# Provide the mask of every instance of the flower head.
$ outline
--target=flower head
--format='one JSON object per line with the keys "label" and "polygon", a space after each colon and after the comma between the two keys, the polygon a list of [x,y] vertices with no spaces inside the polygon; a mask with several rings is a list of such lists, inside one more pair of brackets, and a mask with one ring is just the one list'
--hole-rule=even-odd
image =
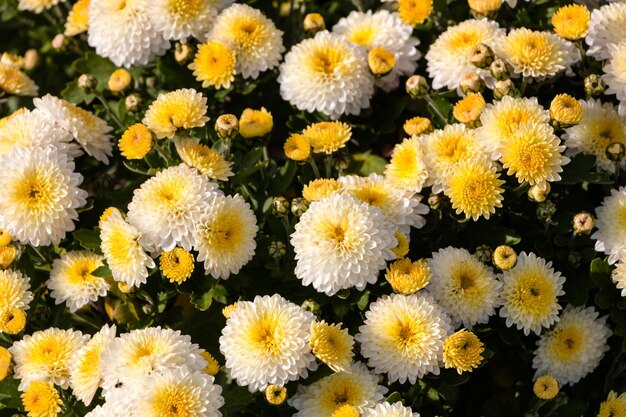
{"label": "flower head", "polygon": [[165,277],[171,282],[181,284],[191,277],[194,269],[194,256],[190,252],[178,247],[176,247],[168,252],[163,252],[160,257],[160,269]]}
{"label": "flower head", "polygon": [[302,132],[302,136],[308,140],[312,147],[314,153],[320,153],[331,154],[344,147],[351,138],[351,128],[348,124],[336,121],[334,122],[320,122],[311,124]]}
{"label": "flower head", "polygon": [[239,131],[242,137],[246,138],[263,137],[270,133],[273,128],[273,119],[272,114],[263,107],[259,110],[255,110],[247,107],[243,112],[239,120]]}
{"label": "flower head", "polygon": [[426,286],[430,282],[431,276],[431,272],[427,261],[422,259],[414,262],[407,258],[403,258],[396,261],[389,266],[386,271],[385,277],[392,287],[395,292],[400,294],[407,295],[413,294]]}
{"label": "flower head", "polygon": [[551,22],[557,35],[565,39],[571,40],[575,40],[583,38],[587,35],[590,19],[590,13],[586,6],[578,4],[569,4],[571,5],[562,6],[552,15]]}
{"label": "flower head", "polygon": [[354,340],[348,333],[348,329],[342,329],[340,324],[330,324],[323,321],[311,323],[311,334],[309,344],[314,355],[336,372],[343,371],[347,369],[352,361],[354,355],[353,348]]}
{"label": "flower head", "polygon": [[465,329],[463,329],[448,337],[445,342],[443,348],[443,359],[446,368],[455,368],[458,373],[470,372],[479,366],[483,359],[482,354],[484,351],[484,345],[475,334]]}
{"label": "flower head", "polygon": [[89,26],[89,10],[90,0],[78,0],[72,7],[67,17],[65,25],[65,36],[75,36],[87,31]]}
{"label": "flower head", "polygon": [[278,405],[283,404],[287,397],[287,389],[284,387],[276,385],[268,385],[265,390],[265,395],[266,399],[270,404],[274,405]]}
{"label": "flower head", "polygon": [[149,129],[153,131],[158,139],[166,138],[172,138],[178,129],[190,129],[204,126],[209,119],[206,115],[207,111],[206,99],[202,94],[197,92],[193,89],[180,89],[165,94],[161,93],[157,98],[150,106],[146,112],[143,122]]}
{"label": "flower head", "polygon": [[607,87],[605,93],[606,95],[615,94],[617,99],[620,100],[620,109],[626,99],[626,41],[623,41],[615,45],[609,45],[610,59],[607,65],[604,65],[603,69],[604,73],[603,78]]}
{"label": "flower head", "polygon": [[479,120],[480,116],[486,105],[486,103],[481,93],[469,93],[468,95],[456,103],[453,108],[453,116],[460,122],[471,126],[475,125],[475,122]]}
{"label": "flower head", "polygon": [[152,0],[147,10],[149,16],[155,26],[166,40],[180,40],[184,41],[190,37],[202,39],[209,31],[214,23],[218,13],[218,6],[225,1],[220,0]]}
{"label": "flower head", "polygon": [[570,126],[578,124],[582,119],[584,115],[584,108],[580,102],[568,94],[560,94],[555,96],[550,105],[550,118],[561,125],[566,126]]}
{"label": "flower head", "polygon": [[620,260],[623,250],[626,246],[626,233],[624,227],[626,224],[626,187],[621,187],[618,189],[612,189],[610,196],[605,197],[601,205],[596,210],[596,223],[597,231],[591,237],[596,240],[595,246],[595,250],[609,255],[609,263],[612,264]]}
{"label": "flower head", "polygon": [[33,381],[21,396],[24,408],[29,417],[56,417],[61,411],[61,406],[63,403],[56,388],[55,388],[53,383],[41,381]]}
{"label": "flower head", "polygon": [[417,136],[428,133],[432,132],[433,129],[432,122],[427,118],[417,116],[407,120],[406,121],[403,126],[403,129],[406,134],[410,136],[414,135]]}
{"label": "flower head", "polygon": [[343,191],[343,184],[337,180],[333,179],[320,178],[311,181],[303,187],[302,195],[307,201],[311,202],[318,201],[324,198],[329,196],[334,193]]}
{"label": "flower head", "polygon": [[123,156],[128,159],[142,159],[151,151],[154,144],[152,134],[146,126],[140,123],[138,123],[129,127],[124,133],[118,143],[119,148]]}
{"label": "flower head", "polygon": [[558,394],[559,390],[559,383],[555,378],[550,375],[542,375],[536,379],[533,385],[533,391],[536,396],[540,399],[545,400],[551,400]]}
{"label": "flower head", "polygon": [[292,134],[285,142],[283,148],[286,156],[290,159],[296,161],[303,161],[307,160],[310,156],[311,152],[311,145],[309,140],[304,136],[300,134]]}
{"label": "flower head", "polygon": [[427,169],[423,146],[417,136],[412,136],[394,147],[390,163],[385,166],[385,176],[388,183],[392,186],[410,193],[420,192],[429,174]]}
{"label": "flower head", "polygon": [[211,40],[200,45],[193,61],[189,66],[197,80],[201,82],[204,89],[210,86],[218,89],[223,88],[229,89],[235,77],[236,57],[235,51],[222,41],[216,40]]}
{"label": "flower head", "polygon": [[36,13],[42,13],[43,11],[52,7],[60,2],[65,0],[19,0],[18,7],[19,10],[25,10],[30,11]]}
{"label": "flower head", "polygon": [[175,142],[176,149],[182,161],[191,167],[195,168],[202,174],[213,180],[227,181],[229,177],[233,176],[232,167],[232,163],[228,161],[221,153],[205,145],[201,144],[190,138],[182,138]]}
{"label": "flower head", "polygon": [[23,331],[26,325],[26,314],[24,310],[17,308],[6,309],[0,310],[0,332],[8,334],[13,335],[17,334]]}
{"label": "flower head", "polygon": [[20,70],[10,65],[4,63],[0,63],[0,91],[10,94],[24,96],[36,96],[38,93],[38,87],[33,80]]}
{"label": "flower head", "polygon": [[626,393],[622,393],[618,395],[615,391],[611,391],[608,395],[606,400],[600,404],[600,408],[597,417],[621,417],[626,416]]}
{"label": "flower head", "polygon": [[619,43],[626,38],[626,4],[619,2],[612,2],[592,10],[589,25],[589,29],[585,41],[589,47],[586,54],[598,60],[605,60],[610,58],[609,45]]}

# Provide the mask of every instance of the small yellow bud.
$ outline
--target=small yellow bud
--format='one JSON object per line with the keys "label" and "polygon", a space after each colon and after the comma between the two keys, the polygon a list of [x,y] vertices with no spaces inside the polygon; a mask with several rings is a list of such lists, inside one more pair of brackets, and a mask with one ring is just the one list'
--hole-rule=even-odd
{"label": "small yellow bud", "polygon": [[383,48],[374,48],[368,52],[368,64],[371,72],[376,76],[380,77],[386,75],[392,71],[396,63],[396,59],[395,55],[391,52]]}
{"label": "small yellow bud", "polygon": [[268,385],[265,391],[265,395],[266,399],[270,404],[274,405],[278,405],[282,404],[285,400],[287,396],[287,390],[285,387],[274,385]]}
{"label": "small yellow bud", "polygon": [[231,114],[223,114],[217,118],[215,126],[215,130],[220,138],[224,139],[233,138],[239,131],[239,122],[236,116]]}
{"label": "small yellow bud", "polygon": [[508,270],[514,267],[516,263],[517,259],[517,255],[514,249],[509,246],[505,245],[501,245],[496,248],[493,253],[493,265],[502,270]]}
{"label": "small yellow bud", "polygon": [[118,69],[113,72],[109,78],[108,83],[108,88],[112,93],[117,94],[121,94],[127,90],[130,86],[132,82],[132,76],[127,70],[123,69]]}
{"label": "small yellow bud", "polygon": [[268,112],[264,107],[258,110],[247,108],[243,111],[239,121],[239,131],[242,137],[246,138],[246,139],[265,136],[270,133],[273,127],[273,118],[270,112]]}
{"label": "small yellow bud", "polygon": [[325,23],[324,19],[320,14],[316,13],[310,13],[305,16],[303,22],[303,26],[305,31],[310,32],[313,34],[325,29]]}
{"label": "small yellow bud", "polygon": [[540,399],[545,400],[551,400],[558,394],[559,390],[559,385],[557,380],[553,377],[549,375],[545,375],[538,377],[533,386],[533,391],[536,396]]}

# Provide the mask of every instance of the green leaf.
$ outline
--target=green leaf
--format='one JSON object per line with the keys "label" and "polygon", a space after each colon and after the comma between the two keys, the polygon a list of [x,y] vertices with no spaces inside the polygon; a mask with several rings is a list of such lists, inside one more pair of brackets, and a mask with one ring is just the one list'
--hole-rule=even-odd
{"label": "green leaf", "polygon": [[370,292],[369,291],[365,291],[358,300],[357,305],[360,310],[363,311],[366,309],[369,303]]}
{"label": "green leaf", "polygon": [[566,404],[558,408],[554,414],[555,417],[579,417],[583,415],[588,407],[588,403],[581,399],[570,399]]}
{"label": "green leaf", "polygon": [[362,176],[367,176],[372,173],[382,174],[387,164],[386,160],[379,156],[371,154],[371,151],[360,153],[356,153],[352,155],[352,162],[348,168],[347,172],[358,174]]}
{"label": "green leaf", "polygon": [[6,408],[13,409],[17,409],[21,408],[21,404],[20,393],[17,388],[19,384],[17,379],[12,378],[8,378],[0,382],[0,409],[4,409]]}
{"label": "green leaf", "polygon": [[389,395],[386,399],[386,402],[392,404],[396,402],[402,401],[402,395],[397,391],[395,391]]}
{"label": "green leaf", "polygon": [[80,229],[73,232],[73,236],[80,244],[83,248],[94,251],[100,253],[100,249],[101,241],[99,235],[96,231],[92,230],[84,229]]}
{"label": "green leaf", "polygon": [[97,277],[104,277],[102,278],[112,277],[112,272],[108,266],[109,265],[104,265],[99,267],[90,274]]}
{"label": "green leaf", "polygon": [[199,294],[195,292],[192,292],[190,298],[191,303],[200,311],[206,311],[211,305],[213,300],[212,291],[213,290],[209,290],[209,291]]}

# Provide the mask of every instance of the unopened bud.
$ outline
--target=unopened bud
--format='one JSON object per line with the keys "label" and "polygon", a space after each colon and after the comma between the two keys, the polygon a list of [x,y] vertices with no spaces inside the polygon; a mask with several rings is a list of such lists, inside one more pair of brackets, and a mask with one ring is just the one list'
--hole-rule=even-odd
{"label": "unopened bud", "polygon": [[286,252],[286,244],[280,241],[273,241],[269,244],[268,248],[268,252],[271,257],[276,260],[277,260],[285,256]]}
{"label": "unopened bud", "polygon": [[301,306],[302,306],[303,310],[310,312],[316,315],[320,312],[320,307],[319,303],[312,299],[308,299],[303,302]]}
{"label": "unopened bud", "polygon": [[584,85],[585,91],[587,95],[593,97],[601,95],[604,91],[606,87],[604,80],[599,75],[595,74],[591,74],[584,79]]}
{"label": "unopened bud", "polygon": [[464,75],[459,82],[459,86],[463,94],[482,92],[484,88],[485,84],[479,74],[474,72],[469,72]]}
{"label": "unopened bud", "polygon": [[495,18],[502,4],[502,0],[468,0],[468,4],[471,12],[474,17],[479,18],[487,17],[490,18]]}
{"label": "unopened bud", "polygon": [[490,72],[496,80],[503,80],[509,78],[512,70],[511,66],[502,59],[497,58],[489,65]]}
{"label": "unopened bud", "polygon": [[280,218],[287,216],[290,208],[290,204],[284,197],[281,196],[272,198],[271,212],[273,216]]}
{"label": "unopened bud", "polygon": [[81,74],[77,80],[77,84],[80,89],[85,92],[88,93],[92,92],[95,88],[97,84],[97,80],[96,79],[93,75],[89,74]]}
{"label": "unopened bud", "polygon": [[386,75],[392,71],[396,63],[396,58],[394,54],[384,48],[373,48],[368,54],[368,63],[371,73],[378,77],[381,77]]}
{"label": "unopened bud", "polygon": [[37,50],[35,49],[28,49],[25,54],[24,57],[24,69],[27,71],[34,70],[32,69],[36,68],[39,63],[39,54]]}
{"label": "unopened bud", "polygon": [[443,200],[442,196],[439,194],[431,194],[428,198],[427,202],[428,202],[429,207],[433,210],[438,210],[436,209],[442,208],[441,207]]}
{"label": "unopened bud", "polygon": [[541,186],[535,185],[531,186],[527,193],[529,200],[540,203],[545,201],[551,189],[549,183],[545,183],[544,188],[539,187]]}
{"label": "unopened bud", "polygon": [[350,164],[351,160],[350,156],[347,153],[343,152],[337,152],[337,153],[333,155],[333,166],[337,171],[341,171],[347,169]]}
{"label": "unopened bud", "polygon": [[142,96],[136,93],[135,93],[128,95],[125,99],[125,106],[128,112],[137,112],[140,108],[142,104],[143,101]]}
{"label": "unopened bud", "polygon": [[12,245],[0,247],[0,269],[6,269],[10,267],[13,262],[14,262],[18,255],[18,251],[16,247]]}
{"label": "unopened bud", "polygon": [[121,94],[125,92],[130,86],[132,82],[132,76],[127,70],[123,69],[118,69],[113,72],[109,78],[107,85],[109,90],[114,94]]}
{"label": "unopened bud", "polygon": [[611,142],[606,148],[605,153],[608,159],[612,161],[617,163],[621,162],[624,157],[626,152],[626,148],[623,143],[619,142]]}
{"label": "unopened bud", "polygon": [[578,234],[589,234],[595,226],[595,221],[593,217],[590,213],[584,212],[580,212],[574,216],[572,223],[573,225],[574,232]]}
{"label": "unopened bud", "polygon": [[512,80],[508,79],[499,80],[494,84],[493,93],[495,100],[499,100],[506,96],[513,96],[518,92]]}
{"label": "unopened bud", "polygon": [[325,23],[324,19],[320,14],[316,13],[310,13],[305,16],[303,23],[304,30],[313,34],[314,34],[325,29]]}
{"label": "unopened bud", "polygon": [[491,48],[488,45],[480,43],[482,44],[475,45],[470,52],[470,63],[479,68],[484,69],[490,66],[494,59],[494,54]]}
{"label": "unopened bud", "polygon": [[413,98],[415,98],[426,94],[429,88],[428,83],[425,77],[418,75],[413,75],[407,80],[405,85],[407,93]]}
{"label": "unopened bud", "polygon": [[484,263],[488,262],[491,258],[493,254],[493,251],[490,246],[486,245],[482,245],[478,246],[475,251],[474,255],[479,261]]}
{"label": "unopened bud", "polygon": [[493,255],[493,265],[501,270],[508,270],[514,267],[516,263],[517,259],[517,255],[514,249],[509,246],[505,245],[500,245],[494,250]]}
{"label": "unopened bud", "polygon": [[225,139],[231,139],[238,134],[239,128],[239,122],[236,116],[232,114],[223,114],[218,117],[215,124],[215,130],[220,138]]}
{"label": "unopened bud", "polygon": [[59,34],[55,36],[51,42],[52,47],[57,51],[62,49],[65,44],[65,40],[66,40],[65,36],[63,34]]}
{"label": "unopened bud", "polygon": [[552,217],[556,212],[556,207],[554,203],[549,200],[546,200],[538,205],[536,212],[538,219],[545,223],[552,224]]}
{"label": "unopened bud", "polygon": [[185,65],[191,61],[195,55],[195,51],[193,46],[189,44],[185,43],[178,43],[175,45],[174,56],[177,63],[181,65]]}
{"label": "unopened bud", "polygon": [[309,206],[309,202],[306,199],[298,197],[292,200],[291,205],[291,211],[294,216],[299,217],[307,210]]}

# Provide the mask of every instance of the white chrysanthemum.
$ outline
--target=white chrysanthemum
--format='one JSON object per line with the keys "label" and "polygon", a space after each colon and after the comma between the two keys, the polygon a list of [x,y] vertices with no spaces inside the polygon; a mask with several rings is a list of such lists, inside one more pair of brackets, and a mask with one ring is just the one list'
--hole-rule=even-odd
{"label": "white chrysanthemum", "polygon": [[429,210],[428,206],[420,203],[421,196],[416,194],[410,194],[406,193],[401,190],[391,186],[386,180],[384,176],[374,173],[366,177],[362,177],[354,175],[340,177],[339,181],[343,186],[343,192],[353,196],[371,206],[378,207],[383,213],[389,222],[399,231],[404,234],[410,234],[410,227],[420,228],[424,226],[426,221],[422,214],[427,214]]}
{"label": "white chrysanthemum", "polygon": [[29,304],[33,298],[32,294],[30,291],[30,278],[26,276],[17,270],[2,270],[0,273],[0,312],[15,309],[25,310],[29,309]]}
{"label": "white chrysanthemum", "polygon": [[420,417],[420,413],[414,413],[410,407],[406,407],[399,401],[392,404],[385,402],[378,404],[373,408],[365,410],[362,417]]}
{"label": "white chrysanthemum", "polygon": [[133,331],[123,334],[114,340],[101,354],[103,393],[107,401],[119,399],[127,406],[131,399],[123,400],[123,393],[131,391],[140,384],[144,383],[147,377],[156,374],[163,374],[167,371],[185,367],[191,372],[201,371],[207,365],[201,354],[202,350],[197,345],[192,343],[190,337],[172,329],[163,329],[157,326]]}
{"label": "white chrysanthemum", "polygon": [[22,340],[15,342],[9,350],[15,363],[14,378],[21,380],[18,389],[24,391],[32,381],[50,381],[64,389],[69,388],[70,364],[76,353],[89,339],[89,335],[83,335],[80,331],[64,330],[56,328],[49,328],[42,331],[37,331],[31,335],[24,336]]}
{"label": "white chrysanthemum", "polygon": [[601,205],[596,208],[596,226],[598,230],[590,237],[596,240],[595,246],[595,250],[609,255],[609,263],[613,264],[618,261],[623,253],[626,246],[626,187],[621,187],[618,189],[612,189],[610,196],[605,197]]}
{"label": "white chrysanthemum", "polygon": [[262,391],[269,384],[282,386],[289,382],[308,375],[307,369],[316,370],[315,359],[309,348],[310,326],[314,319],[313,315],[279,295],[270,296],[258,296],[251,302],[238,302],[237,306],[228,319],[220,337],[220,350],[226,359],[225,366],[240,386],[247,386],[250,392]]}
{"label": "white chrysanthemum", "polygon": [[424,184],[429,175],[426,167],[424,151],[419,138],[414,135],[394,147],[390,162],[385,168],[385,176],[389,184],[395,187],[411,193],[416,193],[421,191]]}
{"label": "white chrysanthemum", "polygon": [[292,47],[280,68],[280,74],[278,78],[282,98],[301,110],[310,112],[319,111],[337,120],[343,114],[358,115],[362,109],[369,107],[374,91],[375,80],[369,69],[365,51],[338,35],[323,31],[316,34],[314,38],[307,39]]}
{"label": "white chrysanthemum", "polygon": [[617,289],[621,290],[621,296],[626,298],[626,260],[622,252],[620,259],[612,273],[612,280],[616,285]]}
{"label": "white chrysanthemum", "polygon": [[471,329],[473,325],[488,322],[490,316],[495,314],[495,309],[499,304],[499,294],[502,286],[491,269],[485,265],[464,249],[448,247],[432,254],[432,259],[428,261],[431,272],[430,284],[427,289],[450,317],[453,323],[457,327],[462,324],[466,328]]}
{"label": "white chrysanthemum", "polygon": [[388,389],[379,383],[383,377],[373,374],[363,363],[355,362],[349,368],[318,380],[310,385],[299,385],[296,394],[287,403],[298,410],[293,417],[321,417],[332,416],[337,409],[344,405],[349,405],[361,412],[383,401]]}
{"label": "white chrysanthemum", "polygon": [[137,287],[146,282],[149,273],[148,269],[156,267],[154,261],[144,250],[139,242],[141,235],[135,228],[126,222],[119,211],[114,211],[101,225],[100,237],[101,241],[101,249],[104,255],[108,265],[111,270],[113,279],[117,281],[122,282],[131,287]]}
{"label": "white chrysanthemum", "polygon": [[413,75],[417,66],[417,60],[422,56],[416,47],[419,43],[418,39],[412,36],[413,28],[401,21],[397,14],[384,10],[380,10],[374,13],[369,9],[367,12],[352,11],[347,17],[343,18],[332,28],[332,32],[342,36],[369,51],[375,48],[382,48],[395,55],[395,65],[390,73],[376,80],[377,85],[387,92],[398,88],[400,76]]}
{"label": "white chrysanthemum", "polygon": [[128,68],[134,65],[144,65],[150,62],[155,56],[164,54],[169,48],[170,42],[164,39],[157,26],[149,17],[148,10],[152,6],[149,0],[91,0],[89,15],[88,42],[90,46],[95,48],[98,55],[108,58],[118,67],[124,66]]}
{"label": "white chrysanthemum", "polygon": [[155,374],[146,381],[146,389],[142,391],[133,410],[133,416],[140,417],[175,417],[179,416],[208,417],[222,417],[219,408],[225,403],[221,395],[222,388],[214,382],[214,378],[204,372],[190,372],[187,368],[183,367],[178,369],[169,369],[162,373]]}
{"label": "white chrysanthemum", "polygon": [[499,277],[503,284],[501,293],[502,305],[499,315],[506,319],[506,324],[509,328],[514,325],[526,335],[531,333],[539,334],[543,328],[548,328],[559,320],[558,315],[561,307],[558,303],[558,297],[564,294],[563,287],[566,278],[552,268],[552,262],[548,262],[532,253],[521,252],[514,267],[503,272]]}
{"label": "white chrysanthemum", "polygon": [[195,169],[183,164],[162,170],[135,190],[132,200],[128,207],[127,220],[129,224],[137,229],[141,235],[140,242],[143,247],[152,252],[170,251],[178,245],[189,251],[194,243],[192,235],[206,202],[219,192],[215,183],[209,182],[208,178],[202,175]]}
{"label": "white chrysanthemum", "polygon": [[616,45],[612,44],[608,46],[610,57],[607,65],[603,67],[604,74],[603,77],[607,87],[604,94],[615,94],[618,100],[623,103],[626,99],[626,40]]}
{"label": "white chrysanthemum", "polygon": [[228,278],[230,274],[236,273],[253,258],[256,247],[255,237],[258,231],[257,220],[250,206],[239,194],[232,196],[215,195],[211,200],[206,202],[206,207],[204,211],[199,217],[193,234],[194,242],[194,248],[198,253],[197,261],[204,262],[205,274],[210,274],[215,278]]}
{"label": "white chrysanthemum", "polygon": [[607,341],[612,333],[610,329],[606,324],[607,316],[598,318],[599,314],[593,307],[575,307],[569,306],[562,312],[559,322],[549,331],[542,334],[537,346],[533,360],[533,367],[536,371],[535,376],[548,374],[555,378],[562,385],[568,384],[573,385],[588,374],[594,371],[609,348]]}
{"label": "white chrysanthemum", "polygon": [[452,330],[449,318],[428,294],[419,293],[408,296],[397,294],[382,297],[370,305],[369,310],[365,313],[366,319],[355,338],[361,345],[361,354],[368,359],[368,365],[374,368],[376,373],[387,373],[389,382],[409,382],[414,385],[418,379],[429,373],[438,375],[440,371],[439,365],[443,359],[443,345],[447,336]]}
{"label": "white chrysanthemum", "polygon": [[102,265],[102,256],[89,251],[71,251],[63,254],[60,258],[53,261],[50,277],[46,282],[46,286],[51,290],[51,297],[55,300],[55,304],[59,304],[66,303],[69,309],[73,314],[77,310],[90,302],[95,302],[100,297],[106,296],[109,286],[104,278],[92,275],[92,272]]}
{"label": "white chrysanthemum", "polygon": [[291,237],[297,263],[295,270],[296,276],[303,281],[303,285],[311,285],[318,291],[331,295],[342,289],[354,287],[362,291],[368,283],[375,283],[380,270],[386,267],[386,261],[395,258],[392,250],[397,244],[393,229],[379,208],[368,205],[351,196],[343,194],[334,194],[319,201],[311,203],[310,207],[300,218]]}
{"label": "white chrysanthemum", "polygon": [[112,156],[112,146],[111,135],[108,133],[113,129],[106,122],[88,111],[78,107],[72,103],[49,94],[41,98],[34,99],[33,102],[38,109],[50,120],[72,135],[85,151],[89,155],[104,163],[108,163],[108,156]]}
{"label": "white chrysanthemum", "polygon": [[3,191],[0,195],[0,224],[15,240],[35,246],[45,246],[51,244],[57,244],[65,237],[67,232],[75,229],[74,221],[78,218],[77,209],[85,205],[87,193],[78,187],[84,177],[74,171],[74,163],[54,148],[28,150],[16,149],[10,154],[0,155],[0,183],[3,187]]}
{"label": "white chrysanthemum", "polygon": [[[151,2],[147,10],[154,26],[160,31],[165,39],[170,40],[185,40],[190,37],[192,37],[202,40],[206,40],[206,35],[210,30],[214,23],[218,13],[218,8],[225,1],[219,0],[157,0]],[[228,3],[233,2],[227,0]]]}
{"label": "white chrysanthemum", "polygon": [[215,22],[210,38],[218,39],[228,44],[236,51],[236,72],[246,78],[256,79],[259,73],[275,67],[279,64],[284,48],[282,36],[283,32],[277,29],[272,20],[267,18],[261,11],[244,4],[234,4],[221,12]]}
{"label": "white chrysanthemum", "polygon": [[86,405],[90,404],[102,381],[102,367],[101,354],[108,349],[113,340],[115,339],[116,329],[115,325],[110,326],[104,325],[84,346],[79,349],[73,357],[70,368],[70,385],[73,395]]}
{"label": "white chrysanthemum", "polygon": [[522,123],[532,123],[542,125],[548,125],[550,119],[549,112],[540,105],[535,97],[529,98],[516,98],[509,96],[505,96],[499,101],[488,104],[481,114],[480,120],[482,126],[476,129],[478,139],[487,152],[491,153],[491,158],[495,160],[500,158],[507,145],[508,140],[516,133]]}
{"label": "white chrysanthemum", "polygon": [[589,46],[586,54],[598,60],[605,60],[610,58],[609,45],[619,43],[626,38],[626,3],[622,2],[616,2],[602,6],[597,9],[592,10],[590,19],[589,28],[585,41]]}
{"label": "white chrysanthemum", "polygon": [[10,153],[15,149],[30,149],[52,147],[56,147],[60,153],[65,153],[73,157],[83,154],[77,144],[71,142],[73,138],[69,133],[47,119],[41,111],[37,110],[32,111],[24,109],[20,109],[4,119],[0,120],[0,154],[6,154]]}
{"label": "white chrysanthemum", "polygon": [[54,6],[60,2],[63,2],[67,0],[19,0],[18,7],[19,10],[25,10],[30,11],[36,13],[41,13],[45,10],[50,8]]}
{"label": "white chrysanthemum", "polygon": [[436,39],[426,55],[428,73],[433,80],[432,85],[433,89],[439,89],[445,87],[449,89],[455,89],[459,86],[459,82],[464,75],[470,72],[476,72],[483,78],[489,78],[489,71],[479,69],[470,62],[470,52],[473,47],[482,43],[492,47],[497,38],[503,36],[506,32],[495,22],[484,18],[479,20],[473,19],[467,20],[449,28]]}

